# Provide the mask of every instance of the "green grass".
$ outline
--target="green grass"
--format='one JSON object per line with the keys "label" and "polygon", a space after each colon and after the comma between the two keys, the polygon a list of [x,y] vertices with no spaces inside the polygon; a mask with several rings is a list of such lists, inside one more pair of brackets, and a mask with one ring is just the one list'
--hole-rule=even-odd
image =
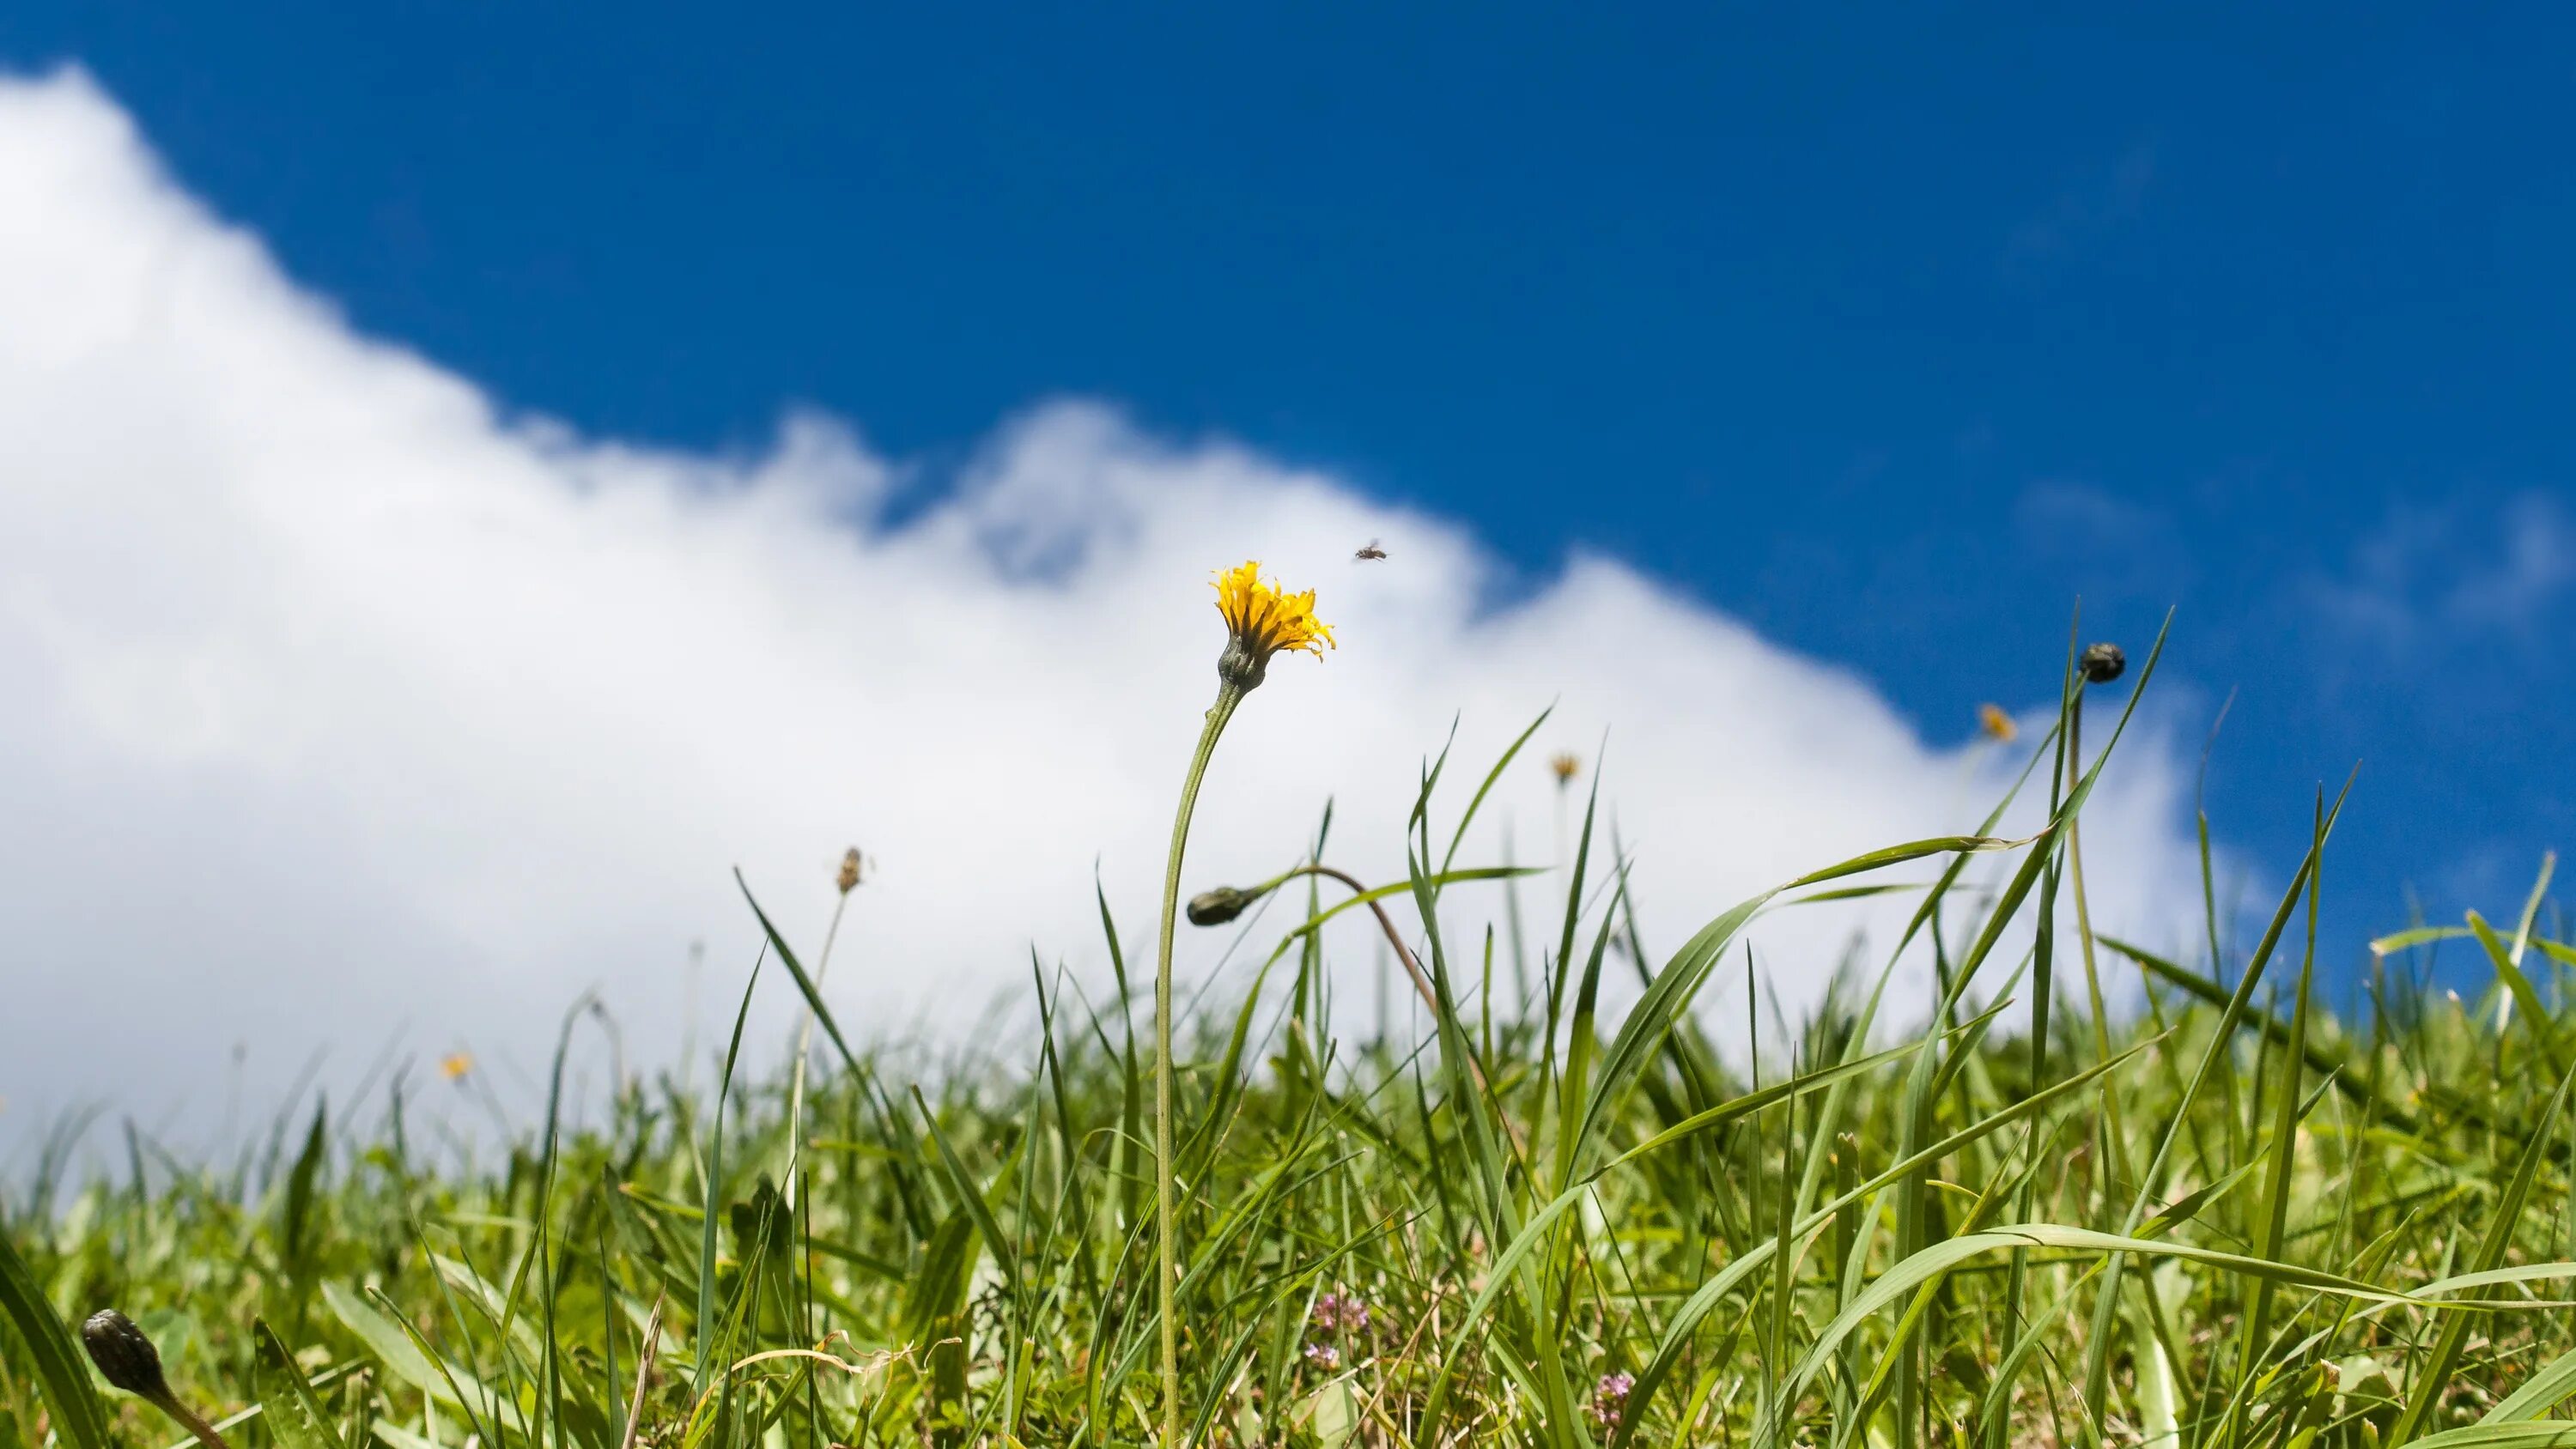
{"label": "green grass", "polygon": [[[1477,789],[1428,775],[1408,841],[1413,874],[1375,893],[1431,981],[1425,1040],[1338,1035],[1315,919],[1369,906],[1309,873],[1279,884],[1246,959],[1182,1023],[1182,1416],[1194,1443],[1852,1446],[2352,1446],[2576,1443],[2558,1400],[2576,1390],[2576,1135],[2562,989],[2576,951],[2533,934],[2541,890],[2515,924],[2415,931],[2384,942],[2356,1015],[2329,1012],[2314,947],[2332,800],[2253,951],[2225,950],[2211,900],[2207,948],[2177,962],[2090,934],[2074,823],[2104,751],[2067,765],[2076,687],[2019,788],[2050,824],[2025,842],[1975,835],[1901,845],[1730,904],[1673,956],[1639,959],[1623,875],[1585,813],[1574,864],[1522,877],[1456,862]],[[390,1086],[383,1140],[355,1146],[317,1109],[229,1168],[181,1163],[129,1131],[129,1170],[93,1181],[18,1183],[0,1227],[0,1448],[170,1444],[179,1431],[94,1378],[65,1324],[120,1306],[159,1342],[178,1394],[218,1420],[235,1449],[579,1449],[1147,1443],[1158,1420],[1150,984],[1128,965],[1107,1001],[1031,973],[1045,1025],[1018,1061],[979,1060],[917,1083],[823,1016],[811,1076],[737,1079],[738,1018],[721,1093],[691,1094],[670,1076],[622,1083],[603,1125],[531,1131],[501,1162],[471,1169],[405,1130],[438,1082]],[[1741,1063],[1719,1053],[1701,1008],[1744,969],[1743,929],[1762,910],[1821,909],[1856,892],[1901,892],[1947,996],[1933,1009],[1877,999],[1892,950],[1843,970],[1823,1005]],[[814,993],[808,964],[776,935],[748,990]],[[2469,1002],[2427,986],[2432,952],[2466,953],[2494,986]]]}

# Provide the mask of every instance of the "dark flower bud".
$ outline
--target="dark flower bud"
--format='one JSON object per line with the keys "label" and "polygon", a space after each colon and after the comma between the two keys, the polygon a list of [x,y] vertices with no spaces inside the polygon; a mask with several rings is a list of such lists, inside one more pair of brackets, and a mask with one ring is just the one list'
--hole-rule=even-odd
{"label": "dark flower bud", "polygon": [[2124,651],[2115,644],[2103,642],[2088,646],[2080,655],[2078,667],[2086,681],[2093,684],[2107,684],[2117,680],[2125,672],[2126,662]]}
{"label": "dark flower bud", "polygon": [[1237,888],[1221,886],[1194,896],[1186,905],[1186,914],[1192,925],[1204,927],[1219,925],[1232,921],[1257,898],[1252,894]]}
{"label": "dark flower bud", "polygon": [[119,1389],[155,1401],[167,1401],[171,1396],[156,1347],[127,1316],[112,1308],[99,1311],[84,1322],[81,1333],[87,1352],[105,1379]]}

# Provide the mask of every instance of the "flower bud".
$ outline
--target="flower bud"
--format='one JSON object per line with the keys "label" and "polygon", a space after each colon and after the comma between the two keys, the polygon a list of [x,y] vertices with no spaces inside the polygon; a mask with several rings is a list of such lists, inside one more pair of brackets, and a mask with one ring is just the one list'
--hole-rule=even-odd
{"label": "flower bud", "polygon": [[2100,642],[2087,647],[2081,654],[2078,667],[2086,681],[2093,684],[2107,684],[2117,680],[2125,671],[2126,661],[2124,652],[2116,643]]}
{"label": "flower bud", "polygon": [[1264,683],[1269,655],[1255,644],[1240,637],[1231,636],[1218,661],[1220,681],[1246,694]]}
{"label": "flower bud", "polygon": [[127,1316],[112,1308],[99,1311],[82,1324],[82,1336],[86,1351],[110,1385],[150,1400],[163,1401],[171,1397],[157,1348]]}
{"label": "flower bud", "polygon": [[1224,924],[1233,920],[1257,899],[1253,894],[1233,887],[1221,886],[1192,897],[1185,907],[1187,917],[1193,925],[1204,927]]}

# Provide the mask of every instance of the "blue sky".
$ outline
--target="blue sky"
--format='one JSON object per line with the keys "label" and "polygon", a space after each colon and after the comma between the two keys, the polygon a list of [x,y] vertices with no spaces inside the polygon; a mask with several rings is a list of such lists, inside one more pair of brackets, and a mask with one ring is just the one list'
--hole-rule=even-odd
{"label": "blue sky", "polygon": [[1585,546],[1627,559],[1791,647],[1859,670],[1934,739],[1966,735],[1979,700],[2029,704],[2046,688],[2079,593],[2087,633],[2138,644],[2178,605],[2169,697],[2192,732],[2237,689],[2212,786],[2219,832],[2283,868],[2304,841],[2310,792],[2363,766],[2329,886],[2351,942],[2402,920],[2410,883],[2436,915],[2513,907],[2544,849],[2568,843],[2576,722],[2559,683],[2576,591],[2576,434],[2564,396],[2576,366],[2576,162],[2569,149],[2576,24],[2537,7],[2497,13],[2214,7],[2078,22],[2032,10],[1673,7],[1586,13],[1519,7],[915,7],[704,10],[451,5],[183,7],[23,2],[0,12],[0,62],[25,72],[75,60],[129,111],[176,176],[367,332],[399,340],[522,407],[601,436],[755,450],[795,404],[849,418],[908,471],[917,507],[997,421],[1052,395],[1108,399],[1162,435],[1222,434],[1353,479],[1378,497],[1465,520],[1534,582]]}

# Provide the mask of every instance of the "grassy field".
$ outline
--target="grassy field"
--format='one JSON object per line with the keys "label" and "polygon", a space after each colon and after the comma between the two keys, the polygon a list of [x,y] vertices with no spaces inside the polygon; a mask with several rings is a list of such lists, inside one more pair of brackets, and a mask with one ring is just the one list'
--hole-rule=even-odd
{"label": "grassy field", "polygon": [[[1901,845],[1731,904],[1674,955],[1639,959],[1622,879],[1584,808],[1572,867],[1518,878],[1454,865],[1483,773],[1430,770],[1409,842],[1413,874],[1359,896],[1329,875],[1284,877],[1238,979],[1180,1017],[1174,1086],[1181,1434],[1192,1444],[1930,1446],[2520,1446],[2576,1439],[2554,1416],[2576,1384],[2571,1036],[2554,1013],[2576,952],[2534,933],[2546,879],[2522,917],[2394,937],[2343,1020],[2327,1013],[2313,941],[2332,800],[2253,949],[2226,949],[2210,900],[2207,951],[2172,962],[2092,934],[2083,899],[2078,811],[2106,749],[2084,752],[2075,722],[2113,743],[2125,715],[2070,667],[2066,705],[2017,788],[2049,824],[2021,842],[1976,835]],[[170,1418],[100,1380],[81,1351],[81,1320],[112,1305],[156,1344],[171,1388],[236,1449],[575,1449],[1153,1443],[1161,1425],[1151,962],[1127,940],[1119,997],[1095,1002],[1033,974],[1047,1025],[1024,1059],[915,1081],[822,1015],[802,1067],[708,1091],[634,1078],[579,1132],[537,1123],[504,1161],[469,1167],[408,1131],[398,1080],[382,1139],[354,1149],[310,1106],[236,1163],[184,1164],[130,1134],[127,1172],[15,1184],[0,1225],[0,1449],[189,1443]],[[1739,934],[1758,910],[1859,890],[1901,895],[1948,999],[1881,1002],[1891,942],[1749,1063],[1722,1056],[1697,1006],[1744,960]],[[1375,910],[1422,973],[1425,1039],[1351,1039],[1333,1031],[1316,919]],[[773,936],[751,990],[805,990],[827,947]],[[2427,986],[2434,950],[2470,960],[2494,989],[2471,1001]],[[1521,961],[1481,924],[1507,897],[1531,917]]]}

